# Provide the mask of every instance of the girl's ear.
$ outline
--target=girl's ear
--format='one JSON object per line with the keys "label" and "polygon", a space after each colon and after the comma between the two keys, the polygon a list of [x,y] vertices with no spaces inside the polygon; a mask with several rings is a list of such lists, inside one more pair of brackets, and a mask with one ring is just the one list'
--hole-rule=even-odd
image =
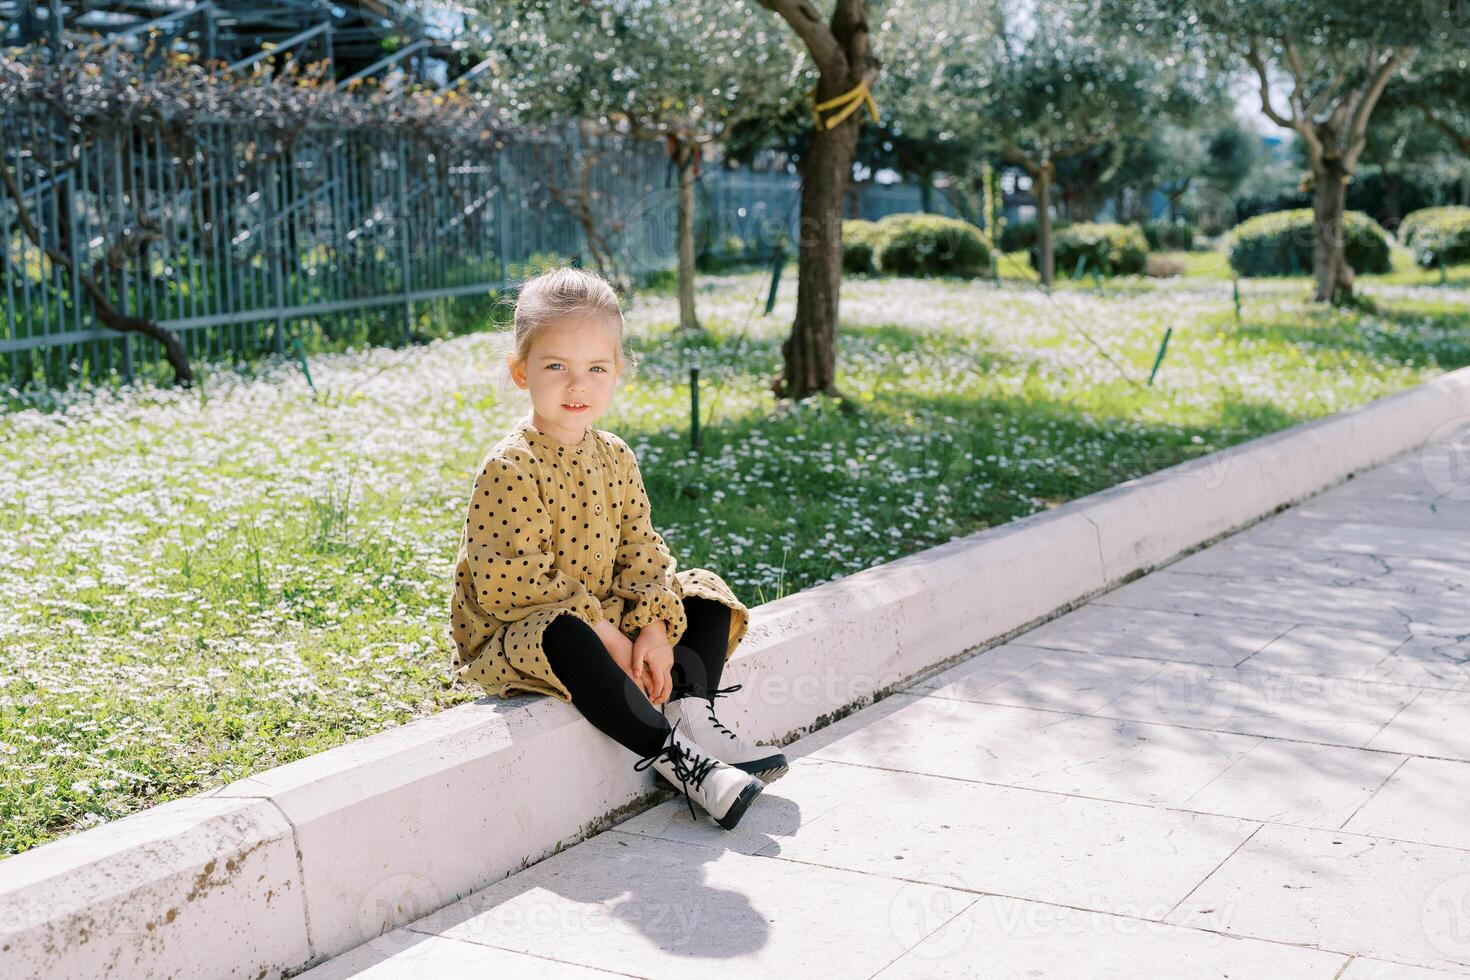
{"label": "girl's ear", "polygon": [[519,361],[514,351],[506,353],[506,363],[509,375],[511,379],[518,387],[523,389],[527,387],[527,382],[524,373],[524,364]]}

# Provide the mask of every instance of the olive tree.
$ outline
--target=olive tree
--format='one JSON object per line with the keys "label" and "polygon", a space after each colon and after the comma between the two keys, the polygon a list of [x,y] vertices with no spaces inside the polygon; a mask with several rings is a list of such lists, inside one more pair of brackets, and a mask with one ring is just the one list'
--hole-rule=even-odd
{"label": "olive tree", "polygon": [[1317,301],[1341,301],[1352,296],[1354,275],[1344,256],[1344,218],[1347,184],[1352,180],[1365,147],[1373,114],[1391,79],[1425,51],[1446,47],[1452,32],[1451,11],[1430,5],[1399,14],[1372,0],[1308,0],[1287,4],[1271,0],[1102,0],[1109,15],[1132,24],[1140,35],[1151,36],[1168,50],[1197,52],[1218,66],[1243,70],[1257,91],[1262,113],[1275,124],[1294,132],[1303,143],[1311,172],[1315,234],[1313,268]]}
{"label": "olive tree", "polygon": [[[1149,57],[1127,38],[1113,35],[1091,9],[1079,3],[1051,3],[1032,7],[1028,21],[1014,20],[1002,30],[999,63],[980,114],[1007,161],[1021,168],[1031,179],[1031,192],[1036,203],[1040,281],[1052,284],[1055,272],[1052,239],[1051,198],[1061,162],[1106,148],[1117,149],[1154,127],[1192,98],[1192,80]],[[1104,183],[1122,157],[1114,151],[1096,179]]]}
{"label": "olive tree", "polygon": [[[784,369],[771,386],[777,395],[798,400],[820,392],[840,396],[835,383],[835,343],[842,267],[841,208],[851,173],[859,126],[864,118],[863,91],[874,88],[881,68],[871,43],[867,0],[836,0],[830,17],[824,17],[811,0],[759,0],[761,5],[778,15],[803,43],[819,74],[814,93],[813,132],[808,151],[800,162],[801,187],[797,308],[791,334],[782,345]],[[828,104],[827,112],[816,108]]]}
{"label": "olive tree", "polygon": [[[800,83],[799,51],[763,12],[743,0],[689,0],[674,5],[633,0],[590,0],[573,4],[537,0],[481,4],[473,23],[496,53],[484,83],[526,124],[541,124],[575,120],[598,131],[665,141],[679,182],[674,198],[680,328],[699,329],[694,297],[695,255],[694,229],[695,181],[702,146],[716,140],[742,119],[763,114]],[[662,222],[669,200],[660,194],[639,203],[644,212],[623,219]],[[589,213],[587,203],[574,200],[575,188],[565,203]],[[583,167],[595,166],[595,154],[584,153]]]}

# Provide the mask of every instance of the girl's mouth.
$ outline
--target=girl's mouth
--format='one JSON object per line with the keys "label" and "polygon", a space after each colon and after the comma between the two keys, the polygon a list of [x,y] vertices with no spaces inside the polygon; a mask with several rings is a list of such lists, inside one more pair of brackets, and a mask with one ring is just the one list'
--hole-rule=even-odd
{"label": "girl's mouth", "polygon": [[578,412],[588,408],[587,404],[573,404],[563,403],[561,407],[569,411]]}

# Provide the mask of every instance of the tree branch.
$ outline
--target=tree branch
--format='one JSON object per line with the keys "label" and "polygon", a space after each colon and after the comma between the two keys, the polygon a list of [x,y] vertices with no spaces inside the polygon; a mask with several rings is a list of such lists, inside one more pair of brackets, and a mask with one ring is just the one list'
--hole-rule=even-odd
{"label": "tree branch", "polygon": [[124,314],[113,305],[106,292],[94,278],[76,268],[69,255],[44,244],[10,166],[0,161],[0,179],[16,206],[18,220],[27,239],[45,254],[52,264],[63,268],[88,296],[99,320],[109,328],[122,333],[139,333],[152,338],[161,344],[180,384],[188,388],[192,383],[193,377],[187,353],[176,335],[150,319]]}
{"label": "tree branch", "polygon": [[1391,49],[1385,59],[1380,63],[1354,109],[1346,143],[1347,149],[1344,155],[1344,165],[1350,174],[1366,142],[1366,133],[1369,118],[1400,61],[1400,51]]}
{"label": "tree branch", "polygon": [[1300,119],[1305,117],[1309,124],[1312,120],[1302,96],[1304,85],[1305,72],[1296,47],[1293,40],[1288,36],[1283,36],[1283,44],[1287,63],[1293,77],[1293,89],[1288,99],[1293,111],[1293,118]]}
{"label": "tree branch", "polygon": [[1263,113],[1274,122],[1285,128],[1297,129],[1294,119],[1283,117],[1272,105],[1268,70],[1253,39],[1243,53],[1247,61],[1255,71],[1259,80],[1259,90]]}
{"label": "tree branch", "polygon": [[810,0],[758,0],[760,5],[778,14],[789,24],[806,45],[822,75],[833,78],[841,77],[848,69],[847,59],[828,25],[824,22],[820,13]]}
{"label": "tree branch", "polygon": [[1003,144],[1002,151],[1007,160],[1021,167],[1030,176],[1034,179],[1040,176],[1041,165],[1034,157],[1020,149],[1015,143],[1008,141]]}
{"label": "tree branch", "polygon": [[1436,114],[1427,103],[1416,103],[1419,109],[1429,123],[1450,138],[1463,153],[1470,156],[1470,131],[1462,132],[1446,120]]}

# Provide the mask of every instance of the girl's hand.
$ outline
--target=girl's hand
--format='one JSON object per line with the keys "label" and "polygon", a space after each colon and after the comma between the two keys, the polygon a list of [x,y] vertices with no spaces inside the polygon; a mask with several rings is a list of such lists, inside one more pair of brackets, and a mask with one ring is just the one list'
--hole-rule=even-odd
{"label": "girl's hand", "polygon": [[652,688],[648,678],[640,675],[633,670],[633,657],[634,643],[620,631],[612,621],[604,619],[600,621],[595,629],[610,656],[644,694],[651,697]]}
{"label": "girl's hand", "polygon": [[638,637],[633,643],[632,666],[635,676],[642,674],[648,678],[651,687],[650,702],[656,705],[666,703],[672,690],[672,668],[674,661],[673,649],[668,641],[663,621],[657,620],[640,630]]}

